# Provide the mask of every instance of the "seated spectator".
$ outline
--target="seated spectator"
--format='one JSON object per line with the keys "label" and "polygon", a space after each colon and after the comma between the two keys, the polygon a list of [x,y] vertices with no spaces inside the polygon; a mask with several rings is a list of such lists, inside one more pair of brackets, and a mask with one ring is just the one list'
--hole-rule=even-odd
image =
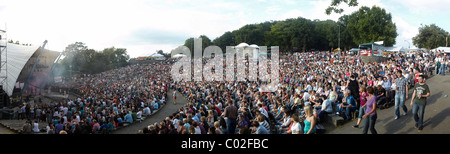
{"label": "seated spectator", "polygon": [[32,131],[32,127],[29,121],[27,119],[25,123],[23,126],[22,133],[27,134],[31,133]]}
{"label": "seated spectator", "polygon": [[270,125],[267,121],[265,117],[261,114],[259,114],[255,120],[260,123],[258,124],[262,126],[267,130],[270,130]]}
{"label": "seated spectator", "polygon": [[33,124],[33,128],[32,131],[36,133],[40,132],[39,125],[38,121],[36,119]]}
{"label": "seated spectator", "polygon": [[130,110],[129,113],[125,116],[124,123],[129,123],[129,124],[133,123],[133,120],[132,113]]}
{"label": "seated spectator", "polygon": [[354,97],[350,95],[350,91],[348,90],[347,89],[344,93],[344,98],[342,99],[342,103],[338,106],[338,110],[337,114],[339,115],[343,113],[342,112],[343,110],[347,111],[345,113],[344,119],[347,120],[351,120],[351,116],[352,114],[356,109],[356,101]]}
{"label": "seated spectator", "polygon": [[256,121],[252,121],[254,122],[252,123],[254,127],[253,128],[254,134],[270,134],[269,130],[268,130],[263,126],[259,124],[260,123]]}
{"label": "seated spectator", "polygon": [[151,115],[151,111],[149,107],[146,105],[145,106],[143,110],[143,114],[141,114],[145,117],[146,117],[150,115]]}
{"label": "seated spectator", "polygon": [[302,131],[301,126],[299,120],[299,118],[297,114],[293,114],[290,118],[293,124],[292,125],[290,129],[290,130],[287,131],[288,134],[301,134],[301,129]]}
{"label": "seated spectator", "polygon": [[[316,127],[315,129],[316,123],[316,118],[313,113],[313,110],[311,106],[308,105],[304,107],[305,114],[304,127],[304,134],[314,134],[316,131]],[[292,128],[291,129],[292,131]]]}

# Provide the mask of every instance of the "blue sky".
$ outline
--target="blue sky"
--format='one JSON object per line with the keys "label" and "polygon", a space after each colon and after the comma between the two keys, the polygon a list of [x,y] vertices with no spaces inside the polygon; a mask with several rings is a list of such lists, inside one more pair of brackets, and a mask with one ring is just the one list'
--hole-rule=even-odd
{"label": "blue sky", "polygon": [[[44,40],[48,40],[47,47],[52,50],[62,51],[67,45],[78,41],[83,42],[90,48],[98,50],[113,46],[121,48],[127,48],[129,54],[133,57],[148,55],[160,49],[168,52],[180,45],[184,44],[185,39],[202,35],[206,35],[212,40],[225,32],[237,29],[247,24],[258,23],[271,20],[283,20],[289,18],[303,17],[308,19],[337,20],[341,14],[333,14],[329,16],[324,13],[331,0],[251,0],[244,1],[232,0],[151,0],[147,1],[137,0],[63,0],[0,0],[0,28],[3,28],[6,22],[8,33],[8,39],[19,40],[23,43],[31,43],[35,45],[41,45]],[[349,14],[363,6],[371,6],[376,5],[385,9],[392,14],[393,20],[397,26],[398,34],[396,46],[409,46],[408,42],[413,46],[411,38],[418,34],[420,24],[428,25],[434,23],[445,30],[450,32],[450,22],[448,18],[450,12],[446,7],[450,6],[450,0],[359,0],[359,7],[340,6],[346,10],[343,14]]]}

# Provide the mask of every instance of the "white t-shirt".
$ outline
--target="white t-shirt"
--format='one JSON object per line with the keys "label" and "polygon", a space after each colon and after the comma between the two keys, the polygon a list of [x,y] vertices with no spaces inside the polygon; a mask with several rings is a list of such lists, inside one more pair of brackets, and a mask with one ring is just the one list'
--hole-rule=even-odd
{"label": "white t-shirt", "polygon": [[33,123],[33,132],[40,132],[38,125],[38,123]]}
{"label": "white t-shirt", "polygon": [[297,123],[292,125],[291,128],[292,135],[293,134],[300,134],[301,132],[300,133],[301,129],[301,126],[299,122],[297,122]]}

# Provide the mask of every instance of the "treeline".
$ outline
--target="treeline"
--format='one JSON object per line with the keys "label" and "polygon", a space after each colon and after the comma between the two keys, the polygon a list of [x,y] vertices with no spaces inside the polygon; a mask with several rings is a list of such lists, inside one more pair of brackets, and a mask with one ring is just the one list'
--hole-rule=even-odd
{"label": "treeline", "polygon": [[122,48],[114,48],[116,47],[106,48],[101,51],[97,51],[93,49],[89,49],[84,43],[80,42],[76,42],[67,46],[62,54],[64,57],[57,64],[54,72],[56,76],[68,76],[78,74],[93,74],[98,73],[117,68],[127,66],[128,64],[129,56],[126,49]]}
{"label": "treeline", "polygon": [[[349,15],[344,15],[340,17],[338,21],[327,20],[323,21],[319,20],[312,20],[301,17],[279,21],[267,21],[262,23],[245,25],[237,30],[227,32],[211,41],[207,36],[201,34],[203,49],[210,45],[214,45],[219,46],[224,53],[227,46],[234,46],[244,42],[250,44],[255,44],[259,46],[279,46],[281,51],[296,51],[298,52],[316,50],[327,51],[338,48],[340,39],[340,49],[347,50],[356,47],[362,43],[380,41],[384,41],[384,46],[391,46],[395,44],[395,38],[398,36],[395,24],[392,21],[392,16],[383,9],[379,7],[373,6],[372,8],[366,7],[362,7],[357,11]],[[194,38],[188,38],[185,42],[184,46],[188,47],[193,54],[193,48]]]}

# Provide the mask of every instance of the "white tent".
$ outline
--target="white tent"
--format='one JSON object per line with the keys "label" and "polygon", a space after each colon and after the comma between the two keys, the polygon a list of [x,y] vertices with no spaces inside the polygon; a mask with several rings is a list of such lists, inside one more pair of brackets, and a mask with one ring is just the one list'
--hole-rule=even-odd
{"label": "white tent", "polygon": [[165,56],[157,53],[155,53],[149,56],[156,57],[163,57]]}
{"label": "white tent", "polygon": [[403,53],[407,51],[406,50],[404,47],[400,46],[401,47],[385,47],[385,50],[389,52],[399,52]]}
{"label": "white tent", "polygon": [[172,55],[172,58],[176,58],[185,57],[187,55],[181,54],[175,54],[177,55]]}
{"label": "white tent", "polygon": [[245,48],[250,46],[246,43],[241,43],[239,44],[235,47],[240,47]]}
{"label": "white tent", "polygon": [[435,52],[441,50],[439,51],[444,51],[446,53],[450,53],[450,47],[439,47],[435,49],[432,49],[432,52]]}
{"label": "white tent", "polygon": [[165,56],[161,54],[155,53],[149,56],[153,57],[155,60],[165,60]]}

